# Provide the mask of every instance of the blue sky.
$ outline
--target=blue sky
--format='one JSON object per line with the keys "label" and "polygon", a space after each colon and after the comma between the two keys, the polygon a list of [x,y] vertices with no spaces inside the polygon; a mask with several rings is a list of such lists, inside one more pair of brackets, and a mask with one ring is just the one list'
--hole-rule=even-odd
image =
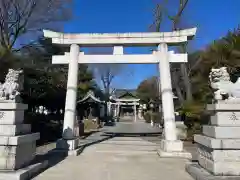
{"label": "blue sky", "polygon": [[[82,0],[75,0],[74,9],[74,16],[73,20],[66,22],[64,28],[64,32],[82,33],[127,32],[146,32],[153,21],[152,9],[154,5],[153,1],[160,1],[158,0]],[[184,21],[183,22],[184,26],[189,27],[198,27],[197,35],[191,44],[191,49],[194,50],[203,48],[214,39],[217,39],[223,36],[229,31],[237,27],[240,22],[240,13],[239,9],[240,5],[240,0],[189,0],[188,6],[183,17]],[[116,88],[136,88],[141,81],[149,77],[157,74],[157,70],[156,65],[128,65],[125,70],[127,73],[121,73],[118,77],[114,79],[113,86]],[[126,48],[125,53],[149,53],[149,48]],[[168,7],[170,15],[176,13],[178,0],[169,0],[169,5]],[[162,31],[170,31],[172,25],[166,21],[163,24]]]}

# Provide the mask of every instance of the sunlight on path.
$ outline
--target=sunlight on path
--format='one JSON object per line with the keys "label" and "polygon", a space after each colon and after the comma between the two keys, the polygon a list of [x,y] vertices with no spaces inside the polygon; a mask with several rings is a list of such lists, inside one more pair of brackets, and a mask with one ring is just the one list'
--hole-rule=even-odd
{"label": "sunlight on path", "polygon": [[158,145],[152,142],[147,141],[139,137],[117,137],[101,143],[88,147],[80,156],[74,157],[73,156],[68,158],[34,178],[36,180],[107,180],[167,180],[171,179],[178,180],[192,180],[190,176],[185,171],[185,165],[188,160],[178,159],[171,159],[159,158],[156,152]]}

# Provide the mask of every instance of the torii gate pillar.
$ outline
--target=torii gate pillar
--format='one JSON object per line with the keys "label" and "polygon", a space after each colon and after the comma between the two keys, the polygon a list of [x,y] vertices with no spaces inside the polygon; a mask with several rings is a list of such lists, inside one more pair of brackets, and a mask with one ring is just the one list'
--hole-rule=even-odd
{"label": "torii gate pillar", "polygon": [[174,109],[173,96],[171,79],[170,66],[169,57],[170,53],[168,50],[168,45],[165,43],[163,43],[158,46],[158,50],[157,53],[159,58],[161,58],[161,61],[159,62],[160,82],[161,85],[160,88],[162,99],[163,116],[164,120],[164,136],[162,140],[161,141],[159,153],[160,156],[179,156],[183,157],[192,158],[191,157],[190,153],[184,152],[183,151],[183,142],[177,139],[176,126]]}
{"label": "torii gate pillar", "polygon": [[65,104],[65,108],[64,119],[63,128],[62,139],[58,140],[57,143],[57,148],[60,149],[64,149],[69,151],[69,154],[78,147],[78,140],[75,136],[74,132],[74,128],[76,119],[76,111],[77,93],[78,73],[78,61],[80,50],[78,45],[73,43],[70,47],[70,56],[68,74],[67,88]]}

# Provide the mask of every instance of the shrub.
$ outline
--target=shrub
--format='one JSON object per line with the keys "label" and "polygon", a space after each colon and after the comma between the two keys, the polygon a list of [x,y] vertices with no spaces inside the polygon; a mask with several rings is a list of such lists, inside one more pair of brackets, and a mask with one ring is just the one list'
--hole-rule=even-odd
{"label": "shrub", "polygon": [[33,132],[39,132],[40,134],[40,138],[41,139],[37,140],[37,145],[42,145],[46,143],[53,142],[62,137],[62,124],[58,123],[60,122],[58,121],[51,120],[51,116],[38,114],[34,113],[28,113],[25,113],[25,123],[27,124],[31,124],[32,133]]}
{"label": "shrub", "polygon": [[162,113],[158,112],[155,112],[147,111],[143,116],[146,122],[147,123],[151,123],[151,119],[153,122],[154,123],[163,125]]}
{"label": "shrub", "polygon": [[143,116],[145,120],[146,123],[151,123],[151,113],[152,112],[149,111],[145,112]]}
{"label": "shrub", "polygon": [[162,113],[158,112],[153,112],[152,117],[153,122],[157,124],[161,124],[162,125],[163,124]]}
{"label": "shrub", "polygon": [[192,139],[194,134],[199,133],[201,132],[201,128],[202,120],[203,118],[206,124],[207,120],[208,122],[207,115],[205,112],[205,105],[202,103],[191,101],[192,102],[187,102],[183,104],[179,111],[180,115],[181,115],[185,125],[186,125],[187,129],[187,133],[188,139]]}

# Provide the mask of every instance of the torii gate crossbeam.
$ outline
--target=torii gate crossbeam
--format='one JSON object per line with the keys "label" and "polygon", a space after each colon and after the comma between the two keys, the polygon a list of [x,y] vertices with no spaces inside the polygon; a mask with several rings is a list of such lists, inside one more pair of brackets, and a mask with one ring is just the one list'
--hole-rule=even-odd
{"label": "torii gate crossbeam", "polygon": [[[157,55],[152,54],[134,55],[129,55],[123,54],[125,55],[86,55],[85,56],[83,52],[81,52],[78,58],[78,63],[83,64],[106,64],[110,63],[119,64],[155,64],[159,63],[160,60]],[[70,55],[68,54],[64,54],[66,55],[57,55],[52,57],[52,63],[55,64],[68,64],[70,59]],[[186,63],[187,61],[187,54],[170,54],[169,61],[169,62],[174,63],[174,62],[181,63]]]}

